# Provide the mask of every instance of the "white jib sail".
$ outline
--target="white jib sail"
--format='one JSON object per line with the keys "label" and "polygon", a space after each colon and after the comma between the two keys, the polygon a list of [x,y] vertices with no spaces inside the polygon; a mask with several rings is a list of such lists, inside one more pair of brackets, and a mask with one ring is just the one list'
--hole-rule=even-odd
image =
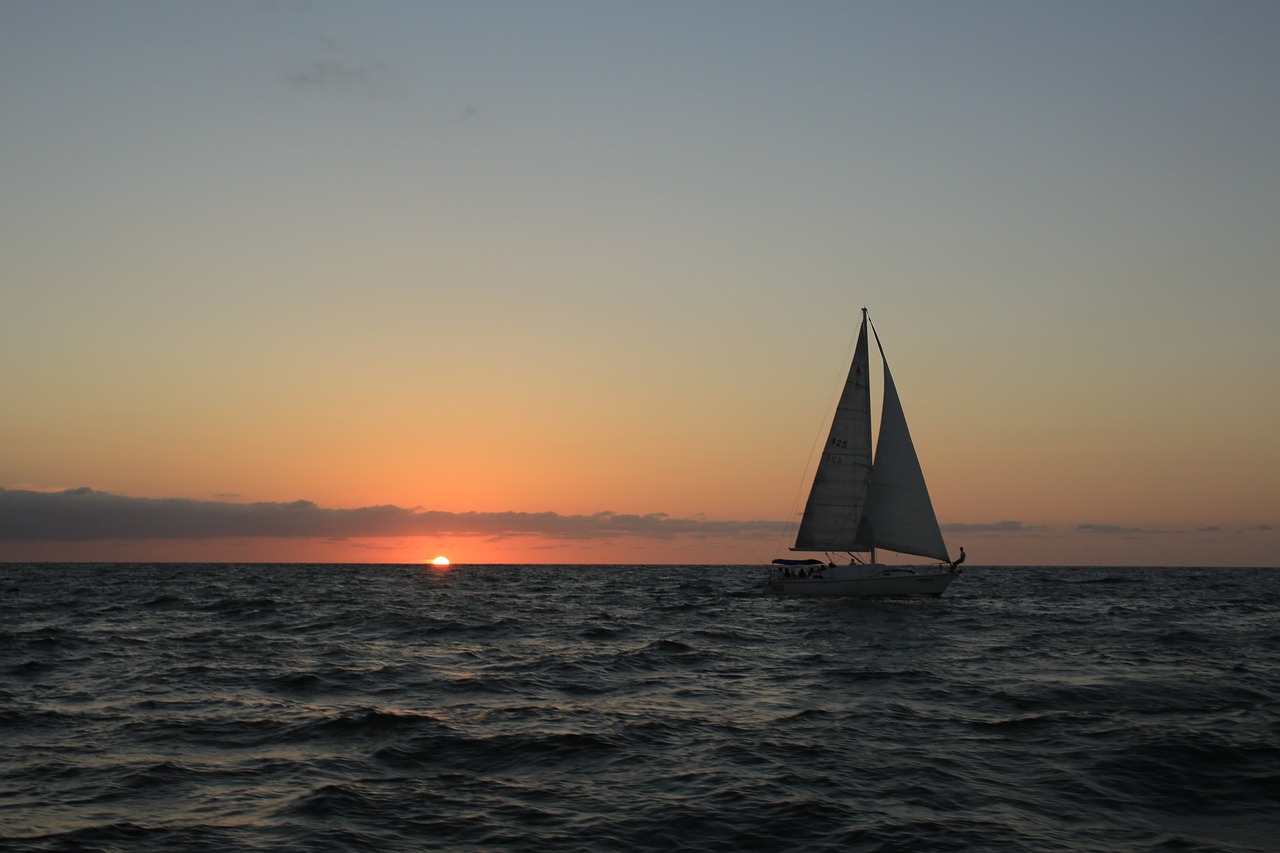
{"label": "white jib sail", "polygon": [[857,539],[860,547],[883,549],[945,561],[949,559],[905,417],[886,359],[883,364],[885,386],[880,428],[866,501]]}

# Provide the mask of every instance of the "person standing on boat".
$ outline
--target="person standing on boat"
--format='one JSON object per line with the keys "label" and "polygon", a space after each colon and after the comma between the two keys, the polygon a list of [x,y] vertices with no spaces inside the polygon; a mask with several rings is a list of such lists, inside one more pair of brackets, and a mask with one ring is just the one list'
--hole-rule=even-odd
{"label": "person standing on boat", "polygon": [[960,548],[960,555],[957,560],[950,562],[950,572],[958,572],[958,566],[964,562],[966,558],[965,550],[962,545]]}

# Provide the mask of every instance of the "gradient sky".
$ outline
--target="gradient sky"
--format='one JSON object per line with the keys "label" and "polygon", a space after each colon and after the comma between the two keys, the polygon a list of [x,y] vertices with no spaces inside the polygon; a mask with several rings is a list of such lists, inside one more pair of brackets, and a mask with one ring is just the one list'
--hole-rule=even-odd
{"label": "gradient sky", "polygon": [[1273,2],[289,2],[0,1],[0,559],[420,561],[444,552],[458,562],[755,563],[781,554],[865,304],[883,338],[948,544],[978,564],[1280,565],[1280,391],[1280,5]]}

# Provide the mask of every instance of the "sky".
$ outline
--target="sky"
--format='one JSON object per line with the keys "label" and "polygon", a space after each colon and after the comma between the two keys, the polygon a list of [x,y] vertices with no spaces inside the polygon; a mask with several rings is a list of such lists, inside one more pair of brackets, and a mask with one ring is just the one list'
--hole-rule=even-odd
{"label": "sky", "polygon": [[0,560],[423,562],[443,553],[457,563],[761,563],[785,554],[865,305],[883,341],[949,550],[966,547],[971,565],[1280,565],[1280,52],[1280,4],[1229,0],[1134,2],[433,2],[0,0]]}

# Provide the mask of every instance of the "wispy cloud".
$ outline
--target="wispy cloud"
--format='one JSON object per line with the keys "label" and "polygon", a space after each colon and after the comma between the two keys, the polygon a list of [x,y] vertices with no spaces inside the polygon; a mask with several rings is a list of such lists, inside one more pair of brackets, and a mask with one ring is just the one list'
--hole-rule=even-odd
{"label": "wispy cloud", "polygon": [[295,89],[327,89],[343,91],[360,91],[373,92],[383,90],[390,66],[379,63],[351,66],[341,60],[325,59],[307,65],[286,70],[283,74],[285,80]]}
{"label": "wispy cloud", "polygon": [[733,537],[763,540],[775,539],[787,526],[783,521],[714,521],[674,518],[662,513],[639,515],[605,511],[591,515],[563,515],[553,512],[439,512],[386,505],[349,509],[322,508],[311,501],[240,503],[173,498],[137,498],[81,488],[54,492],[0,489],[0,541],[55,542],[160,539],[210,539],[230,537],[318,538],[338,539],[439,535],[484,536],[494,538],[540,536],[577,540],[595,540],[631,537],[667,540],[682,537]]}

